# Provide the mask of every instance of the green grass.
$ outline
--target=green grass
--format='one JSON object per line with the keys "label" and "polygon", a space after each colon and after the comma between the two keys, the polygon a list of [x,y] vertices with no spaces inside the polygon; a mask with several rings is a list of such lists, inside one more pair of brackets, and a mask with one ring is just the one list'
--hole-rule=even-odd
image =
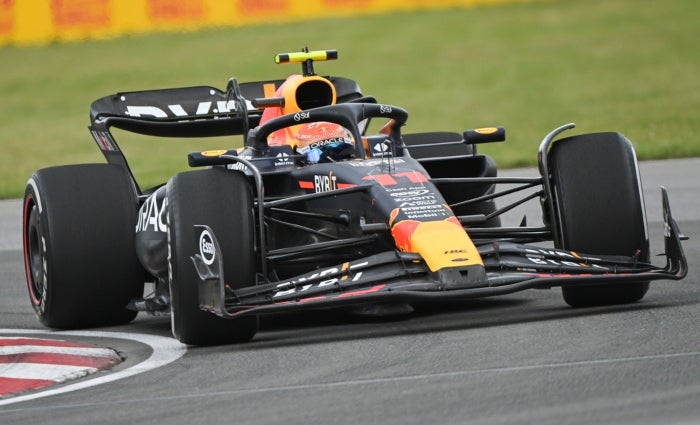
{"label": "green grass", "polygon": [[[223,88],[231,75],[243,81],[280,78],[299,70],[297,65],[276,66],[271,59],[276,52],[297,51],[304,45],[314,49],[336,48],[341,59],[316,65],[317,72],[357,79],[365,93],[375,95],[383,102],[403,106],[411,113],[406,131],[453,130],[504,124],[508,131],[508,142],[484,146],[479,149],[495,157],[501,168],[534,164],[540,139],[551,129],[566,122],[577,122],[575,133],[615,130],[626,134],[634,143],[640,159],[700,156],[700,52],[698,48],[700,5],[696,0],[588,0],[564,0],[556,1],[342,19],[280,25],[218,29],[192,33],[161,34],[30,48],[0,47],[0,147],[0,198],[20,197],[27,179],[35,169],[58,164],[104,161],[87,131],[89,104],[95,99],[114,92],[194,85],[211,85]],[[179,142],[116,134],[143,186],[153,185],[186,166],[186,151],[239,145],[242,138]]]}

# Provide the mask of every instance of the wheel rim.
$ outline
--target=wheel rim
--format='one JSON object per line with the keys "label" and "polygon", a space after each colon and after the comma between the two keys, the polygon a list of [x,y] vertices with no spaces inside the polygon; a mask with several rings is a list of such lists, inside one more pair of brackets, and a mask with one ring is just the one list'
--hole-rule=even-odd
{"label": "wheel rim", "polygon": [[42,302],[46,283],[44,271],[45,255],[41,242],[43,238],[40,225],[40,218],[37,206],[30,197],[27,201],[26,210],[25,239],[24,243],[27,278],[29,293],[32,302],[35,306],[39,306]]}

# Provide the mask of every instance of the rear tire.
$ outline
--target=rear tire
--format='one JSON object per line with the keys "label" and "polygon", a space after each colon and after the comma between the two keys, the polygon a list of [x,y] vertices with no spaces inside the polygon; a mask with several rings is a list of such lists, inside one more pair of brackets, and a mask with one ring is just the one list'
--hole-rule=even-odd
{"label": "rear tire", "polygon": [[23,240],[25,265],[30,301],[40,322],[50,328],[69,329],[122,324],[135,319],[137,312],[125,308],[131,298],[142,297],[145,273],[137,259],[134,246],[134,231],[137,217],[138,203],[134,187],[126,171],[118,166],[106,164],[82,164],[41,169],[32,175],[25,190],[23,217]]}
{"label": "rear tire", "polygon": [[254,245],[255,224],[252,209],[252,188],[243,174],[219,168],[178,173],[167,183],[168,219],[169,272],[172,313],[171,317],[173,334],[182,343],[194,345],[216,345],[249,341],[258,330],[258,318],[254,316],[235,319],[225,319],[199,309],[198,276],[190,257],[199,251],[194,225],[208,225],[212,230],[219,243],[222,255],[225,282],[233,289],[254,285],[256,275]]}
{"label": "rear tire", "polygon": [[[618,133],[596,133],[570,137],[554,142],[549,157],[553,187],[561,234],[559,241],[554,241],[557,247],[594,255],[599,254],[633,256],[637,250],[640,261],[649,262],[649,244],[643,197],[635,153],[630,141]],[[641,300],[648,290],[649,282],[571,286],[562,287],[563,298],[572,307],[582,307],[631,303]]]}

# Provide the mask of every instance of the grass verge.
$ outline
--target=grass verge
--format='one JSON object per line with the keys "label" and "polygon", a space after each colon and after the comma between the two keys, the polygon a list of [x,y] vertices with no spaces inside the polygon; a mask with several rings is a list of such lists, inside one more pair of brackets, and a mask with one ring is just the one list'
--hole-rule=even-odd
{"label": "grass verge", "polygon": [[[297,66],[276,66],[272,60],[273,54],[308,46],[313,49],[338,48],[340,60],[316,64],[317,73],[351,77],[359,82],[364,92],[378,97],[382,102],[404,107],[411,113],[406,131],[454,130],[502,124],[509,130],[507,143],[483,146],[480,150],[493,156],[501,168],[535,164],[538,142],[550,129],[567,122],[577,122],[575,133],[615,130],[626,134],[634,143],[640,159],[700,156],[700,55],[698,51],[700,3],[693,0],[670,0],[662,3],[650,0],[562,0],[554,1],[283,24],[210,30],[193,33],[160,34],[29,48],[0,47],[0,63],[5,65],[0,76],[0,142],[4,150],[0,158],[0,198],[22,197],[25,181],[35,169],[58,164],[104,161],[87,132],[89,104],[95,99],[119,91],[198,85],[224,86],[230,76],[246,81],[280,78],[298,71]],[[159,183],[186,166],[186,153],[192,150],[239,146],[242,138],[180,141],[142,138],[120,133],[116,135],[143,186]]]}

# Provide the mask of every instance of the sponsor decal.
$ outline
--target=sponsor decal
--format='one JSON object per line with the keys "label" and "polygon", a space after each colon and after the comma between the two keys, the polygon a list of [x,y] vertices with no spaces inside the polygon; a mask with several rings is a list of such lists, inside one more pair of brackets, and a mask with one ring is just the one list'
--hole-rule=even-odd
{"label": "sponsor decal", "polygon": [[138,219],[135,230],[137,232],[152,231],[165,233],[167,230],[166,218],[167,210],[167,197],[160,197],[154,194],[142,205],[139,211]]}
{"label": "sponsor decal", "polygon": [[387,189],[387,192],[391,194],[389,195],[396,198],[410,197],[421,196],[430,193],[431,190],[420,187],[414,187],[416,188],[411,188]]}
{"label": "sponsor decal", "polygon": [[[134,117],[168,118],[171,117],[187,117],[217,114],[227,114],[237,111],[238,103],[232,100],[218,102],[207,101],[199,102],[195,111],[188,111],[180,104],[175,104],[167,105],[167,109],[151,105],[127,105],[124,113],[129,116]],[[246,100],[246,108],[251,111],[256,109],[249,100]],[[126,97],[122,96],[120,100],[123,102],[127,101]]]}
{"label": "sponsor decal", "polygon": [[310,118],[310,114],[311,113],[302,111],[294,114],[293,119],[298,122],[302,120],[304,120]]}
{"label": "sponsor decal", "polygon": [[[574,252],[572,251],[567,251],[546,249],[528,248],[525,251],[527,260],[537,265],[556,266],[564,266],[582,268],[598,268],[606,271],[609,268],[595,264],[590,264],[589,261],[600,261],[600,258],[590,257],[583,258]],[[549,257],[551,257],[558,257],[555,259]]]}
{"label": "sponsor decal", "polygon": [[314,188],[316,193],[332,191],[337,189],[337,179],[335,175],[331,172],[327,175],[314,175]]}
{"label": "sponsor decal", "polygon": [[[576,252],[559,250],[532,248],[529,247],[525,249],[527,254],[534,256],[552,256],[584,260]],[[586,261],[600,261],[600,258],[586,256]]]}
{"label": "sponsor decal", "polygon": [[414,220],[437,219],[444,218],[448,218],[452,216],[451,211],[443,205],[439,204],[433,204],[429,205],[407,206],[401,206],[401,212],[405,215],[407,219]]}
{"label": "sponsor decal", "polygon": [[[340,285],[344,282],[354,282],[358,280],[362,277],[363,272],[359,271],[355,273],[349,271],[353,269],[366,266],[370,263],[366,261],[360,263],[352,264],[346,262],[340,268],[336,267],[328,268],[300,278],[295,280],[284,282],[277,285],[278,290],[273,296],[273,298],[294,294],[302,294],[312,289],[322,288],[327,286]],[[304,282],[317,280],[327,276],[329,278],[319,282],[303,284]]]}
{"label": "sponsor decal", "polygon": [[89,29],[99,29],[108,27],[112,24],[111,17],[109,12],[110,8],[110,0],[92,0],[90,4],[86,5],[85,2],[78,2],[71,0],[54,0],[50,2],[51,22],[58,29],[75,29],[79,28],[84,30]]}
{"label": "sponsor decal", "polygon": [[[387,164],[386,160],[380,159],[374,159],[364,160],[358,159],[354,161],[349,161],[342,163],[354,167],[369,167],[386,166]],[[406,162],[403,159],[399,158],[395,158],[391,161],[395,164],[402,164]]]}
{"label": "sponsor decal", "polygon": [[398,203],[400,208],[407,207],[412,207],[426,205],[434,205],[438,203],[436,196],[427,189],[413,189],[415,190],[410,190],[391,192],[388,194]]}
{"label": "sponsor decal", "polygon": [[247,170],[247,166],[239,162],[235,162],[237,163],[229,164],[226,167],[231,170],[245,171]]}
{"label": "sponsor decal", "polygon": [[464,249],[454,249],[446,250],[444,253],[444,255],[450,255],[467,253],[468,251],[469,250],[462,248]]}
{"label": "sponsor decal", "polygon": [[[227,168],[233,170],[244,171],[244,172],[248,170],[247,166],[240,162],[235,162],[226,166]],[[252,159],[251,155],[247,153],[240,155],[239,157],[243,159],[248,160]]]}
{"label": "sponsor decal", "polygon": [[538,265],[545,265],[549,266],[553,265],[558,266],[565,266],[581,268],[598,268],[603,270],[607,270],[607,268],[599,265],[593,264],[578,263],[573,261],[559,260],[549,259],[534,257],[527,256],[526,258],[531,262]]}
{"label": "sponsor decal", "polygon": [[209,157],[217,157],[226,154],[227,150],[210,150],[206,151],[202,151],[201,154],[202,156]]}
{"label": "sponsor decal", "polygon": [[0,0],[0,36],[9,36],[14,28],[15,17],[14,6],[15,0]]}
{"label": "sponsor decal", "polygon": [[327,192],[339,189],[344,189],[356,186],[355,184],[339,182],[333,172],[329,172],[329,175],[314,175],[313,181],[307,181],[301,180],[297,183],[301,189],[313,190],[317,193]]}
{"label": "sponsor decal", "polygon": [[325,139],[310,143],[307,146],[301,147],[297,149],[299,153],[305,153],[312,149],[321,148],[325,146],[331,145],[335,145],[343,143],[352,144],[352,140],[350,138],[340,137],[332,137]]}
{"label": "sponsor decal", "polygon": [[287,0],[268,0],[264,1],[256,0],[240,0],[234,3],[237,5],[236,10],[244,15],[261,15],[267,17],[269,13],[278,13],[282,15],[289,10],[289,5]]}
{"label": "sponsor decal", "polygon": [[147,3],[148,16],[152,22],[159,23],[196,23],[201,21],[204,17],[204,6],[201,1],[195,0],[180,0],[176,2],[169,0],[149,0]]}
{"label": "sponsor decal", "polygon": [[290,155],[289,154],[284,152],[279,152],[275,157],[275,161],[274,163],[275,167],[285,166],[289,166],[294,165],[294,158]]}
{"label": "sponsor decal", "polygon": [[103,151],[114,152],[119,151],[118,144],[117,146],[116,142],[108,131],[97,130],[90,128],[91,133],[99,148]]}
{"label": "sponsor decal", "polygon": [[388,114],[392,113],[392,107],[388,105],[380,105],[380,112],[383,114]]}
{"label": "sponsor decal", "polygon": [[201,233],[199,237],[199,249],[201,257],[203,262],[208,265],[212,265],[216,258],[216,251],[212,236],[208,230],[204,229]]}
{"label": "sponsor decal", "polygon": [[[0,44],[15,43],[19,44],[69,40],[101,39],[156,30],[171,30],[185,27],[192,30],[218,26],[235,26],[273,21],[278,22],[292,22],[302,17],[306,19],[325,19],[349,12],[361,10],[374,14],[395,10],[441,8],[447,3],[458,3],[444,1],[422,2],[413,1],[403,2],[392,0],[322,0],[309,2],[286,0],[238,0],[232,1],[210,0],[130,0],[126,1],[108,0],[0,0],[0,35],[8,35]],[[17,13],[18,8],[28,13]],[[297,56],[299,53],[291,53],[287,56]],[[328,55],[327,60],[334,56]]]}
{"label": "sponsor decal", "polygon": [[391,152],[390,148],[391,142],[389,139],[385,139],[385,140],[379,143],[375,144],[372,150],[372,155],[378,157],[391,156]]}
{"label": "sponsor decal", "polygon": [[485,135],[490,134],[492,134],[498,131],[498,128],[494,127],[488,127],[484,128],[478,128],[474,130],[477,133]]}

